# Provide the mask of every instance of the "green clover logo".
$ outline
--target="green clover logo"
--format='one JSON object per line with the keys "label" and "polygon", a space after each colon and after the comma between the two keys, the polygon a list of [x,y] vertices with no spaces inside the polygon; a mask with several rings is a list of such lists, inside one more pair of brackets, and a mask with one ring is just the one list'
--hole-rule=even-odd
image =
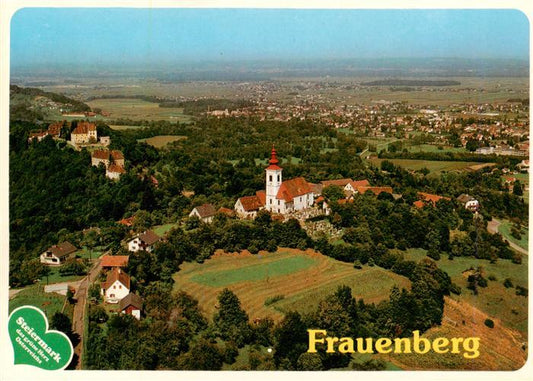
{"label": "green clover logo", "polygon": [[31,365],[48,370],[60,370],[66,368],[69,364],[73,356],[73,347],[71,342],[67,336],[62,332],[54,330],[48,330],[49,326],[48,321],[44,313],[36,307],[27,305],[14,309],[9,317],[8,330],[14,350],[14,363]]}

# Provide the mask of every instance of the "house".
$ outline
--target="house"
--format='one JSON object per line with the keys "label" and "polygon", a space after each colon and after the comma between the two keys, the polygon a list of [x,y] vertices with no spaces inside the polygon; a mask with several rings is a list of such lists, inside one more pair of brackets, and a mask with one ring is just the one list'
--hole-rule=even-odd
{"label": "house", "polygon": [[479,208],[479,201],[477,200],[473,197],[467,194],[461,194],[461,195],[457,197],[457,200],[464,205],[465,208],[471,211],[477,211]]}
{"label": "house", "polygon": [[427,204],[431,204],[432,206],[436,206],[436,204],[439,200],[444,199],[449,201],[450,199],[451,198],[436,195],[422,192],[418,192],[418,194],[419,200],[414,202],[413,205],[418,208],[422,208]]}
{"label": "house", "polygon": [[238,216],[242,218],[255,218],[259,210],[263,209],[265,205],[264,203],[264,199],[258,195],[261,192],[265,196],[267,195],[262,191],[257,191],[255,196],[247,196],[239,198],[236,203],[234,208]]}
{"label": "house", "polygon": [[124,157],[121,151],[117,150],[97,149],[91,155],[91,166],[99,166],[102,162],[107,169],[111,164],[115,164],[123,168],[125,164],[124,161]]}
{"label": "house", "polygon": [[53,245],[40,255],[40,262],[47,265],[59,265],[63,263],[72,256],[72,254],[78,250],[74,245],[67,241],[66,241],[58,245]]}
{"label": "house", "polygon": [[346,184],[343,189],[346,192],[356,193],[358,187],[369,187],[370,185],[369,181],[365,179],[366,180],[351,181]]}
{"label": "house", "polygon": [[136,236],[128,242],[128,250],[132,252],[136,252],[140,250],[145,250],[143,251],[151,252],[154,248],[155,243],[161,240],[161,239],[157,234],[150,230],[148,230]]}
{"label": "house", "polygon": [[215,217],[216,211],[215,207],[211,204],[205,204],[196,207],[190,212],[189,217],[194,217],[194,216],[198,217],[201,221],[205,223],[209,223],[212,222],[214,215]]}
{"label": "house", "polygon": [[518,164],[517,167],[518,168],[520,172],[525,172],[529,173],[529,160],[522,160],[521,163]]}
{"label": "house", "polygon": [[360,194],[364,194],[368,191],[370,191],[375,194],[374,195],[378,196],[379,194],[384,192],[387,193],[392,194],[393,192],[392,188],[389,186],[384,186],[380,187],[376,186],[359,186],[354,189],[356,189],[356,193]]}
{"label": "house", "polygon": [[122,174],[126,173],[126,171],[123,167],[116,164],[111,164],[107,167],[106,172],[106,177],[113,180],[118,180]]}
{"label": "house", "polygon": [[101,136],[100,139],[99,138],[101,144],[105,146],[109,146],[111,142],[111,140],[109,136]]}
{"label": "house", "polygon": [[269,162],[269,166],[265,169],[266,173],[266,187],[265,208],[270,211],[276,213],[285,214],[306,209],[312,207],[314,200],[314,195],[310,186],[304,178],[300,177],[284,181],[282,179],[282,168],[278,166],[277,152],[273,146],[271,153],[271,158]]}
{"label": "house", "polygon": [[354,181],[350,178],[346,178],[344,179],[331,180],[321,181],[323,188],[330,186],[337,186],[343,188],[348,184]]}
{"label": "house", "polygon": [[106,281],[102,284],[101,289],[101,293],[104,297],[104,300],[108,303],[118,303],[122,299],[128,295],[130,291],[130,276],[117,267],[115,267],[108,273]]}
{"label": "house", "polygon": [[96,124],[84,121],[79,121],[75,129],[71,133],[71,143],[75,145],[80,144],[97,143],[97,133]]}
{"label": "house", "polygon": [[28,141],[30,143],[34,140],[32,139],[37,139],[38,142],[42,141],[47,135],[48,137],[48,132],[46,131],[41,131],[43,130],[36,132],[32,132],[29,134]]}
{"label": "house", "polygon": [[134,317],[138,320],[140,320],[141,313],[143,304],[142,298],[136,294],[130,293],[119,301],[119,309],[121,313],[132,315]]}
{"label": "house", "polygon": [[61,137],[61,131],[63,127],[63,126],[67,126],[66,122],[64,121],[60,122],[58,122],[50,124],[48,128],[48,134],[53,136],[54,137]]}
{"label": "house", "polygon": [[101,265],[103,269],[112,269],[116,267],[120,268],[122,267],[126,267],[128,264],[129,260],[129,256],[119,255],[104,255],[101,259]]}

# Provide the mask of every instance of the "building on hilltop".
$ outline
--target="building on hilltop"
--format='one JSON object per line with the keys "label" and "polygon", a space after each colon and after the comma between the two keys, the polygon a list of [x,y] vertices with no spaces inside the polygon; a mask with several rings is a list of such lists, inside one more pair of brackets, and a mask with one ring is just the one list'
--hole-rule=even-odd
{"label": "building on hilltop", "polygon": [[121,151],[117,150],[97,149],[91,155],[91,163],[93,166],[97,166],[102,163],[107,167],[112,163],[124,167],[124,157]]}
{"label": "building on hilltop", "polygon": [[75,145],[81,144],[96,143],[98,139],[97,136],[97,129],[95,124],[86,121],[82,121],[77,124],[76,128],[72,131],[71,136],[71,143]]}
{"label": "building on hilltop", "polygon": [[189,217],[195,217],[199,218],[202,222],[207,223],[208,223],[212,222],[214,217],[216,214],[216,208],[211,204],[207,203],[196,207],[190,212]]}
{"label": "building on hilltop", "polygon": [[104,296],[104,300],[108,303],[118,303],[122,299],[128,295],[130,291],[130,279],[129,275],[124,272],[118,267],[114,267],[108,274],[105,282],[101,286],[101,295]]}
{"label": "building on hilltop", "polygon": [[287,214],[292,212],[306,209],[312,207],[314,200],[313,192],[310,185],[304,178],[300,177],[284,181],[282,179],[282,173],[283,169],[278,165],[277,152],[273,146],[271,153],[271,158],[269,162],[269,166],[265,169],[266,175],[266,197],[265,208],[272,212],[283,214]]}

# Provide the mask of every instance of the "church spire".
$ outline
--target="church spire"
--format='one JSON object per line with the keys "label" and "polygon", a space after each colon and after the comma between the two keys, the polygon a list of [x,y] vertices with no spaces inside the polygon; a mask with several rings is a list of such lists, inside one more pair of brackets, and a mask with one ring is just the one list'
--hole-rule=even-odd
{"label": "church spire", "polygon": [[270,170],[281,170],[282,168],[278,166],[279,161],[278,161],[277,157],[277,153],[275,148],[273,144],[271,152],[271,157],[269,161],[269,163],[270,165],[265,169]]}

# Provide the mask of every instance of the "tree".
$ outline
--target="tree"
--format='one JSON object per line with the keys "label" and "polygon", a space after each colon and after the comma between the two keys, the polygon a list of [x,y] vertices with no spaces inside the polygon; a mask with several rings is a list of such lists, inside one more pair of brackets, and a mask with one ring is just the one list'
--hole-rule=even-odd
{"label": "tree", "polygon": [[519,180],[517,180],[514,182],[513,189],[513,194],[517,196],[522,196],[523,194],[523,190],[522,185]]}
{"label": "tree", "polygon": [[275,329],[273,334],[274,338],[274,359],[276,366],[280,367],[280,365],[284,360],[287,365],[284,369],[288,368],[297,369],[297,361],[301,354],[307,351],[308,337],[306,326],[303,322],[299,313],[292,311],[286,314],[284,318]]}
{"label": "tree", "polygon": [[306,371],[316,371],[324,369],[320,355],[316,353],[309,353],[305,352],[300,355],[297,361],[297,370]]}
{"label": "tree", "polygon": [[241,307],[238,297],[231,291],[226,288],[218,295],[218,310],[215,314],[213,320],[220,336],[221,337],[226,340],[231,340],[241,347],[247,342],[248,342],[251,336],[251,329],[248,322],[248,315]]}
{"label": "tree", "polygon": [[188,352],[178,357],[177,363],[179,369],[186,370],[220,370],[222,367],[224,359],[224,355],[218,346],[204,339],[200,339]]}
{"label": "tree", "polygon": [[344,190],[340,187],[335,185],[329,185],[323,189],[322,194],[327,201],[334,202],[345,198]]}
{"label": "tree", "polygon": [[68,336],[70,337],[72,333],[72,324],[70,318],[66,315],[60,312],[56,312],[52,317],[50,323],[50,328],[64,332]]}

